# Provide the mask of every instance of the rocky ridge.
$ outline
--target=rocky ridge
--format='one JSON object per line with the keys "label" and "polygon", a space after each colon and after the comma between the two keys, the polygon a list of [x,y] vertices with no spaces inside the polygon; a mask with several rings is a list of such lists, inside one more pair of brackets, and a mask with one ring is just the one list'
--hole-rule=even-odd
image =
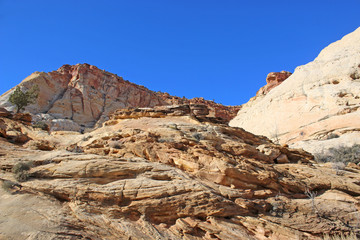
{"label": "rocky ridge", "polygon": [[[129,109],[115,112],[103,126],[85,134],[74,132],[49,132],[37,129],[18,120],[1,117],[7,132],[17,131],[27,135],[30,139],[24,144],[14,144],[11,139],[0,138],[0,180],[16,182],[10,169],[20,162],[32,162],[33,166],[28,173],[30,179],[12,185],[7,194],[1,189],[0,222],[9,216],[16,219],[21,215],[20,223],[16,222],[16,229],[11,221],[0,227],[1,237],[7,239],[137,239],[321,239],[323,233],[344,233],[356,230],[359,211],[360,181],[359,169],[349,166],[343,169],[341,176],[329,165],[315,164],[312,155],[305,152],[274,144],[268,138],[254,135],[239,128],[234,128],[217,122],[215,118],[205,118],[208,108],[188,105],[149,109]],[[16,205],[25,200],[30,212]],[[42,206],[50,210],[43,211]]]}
{"label": "rocky ridge", "polygon": [[282,143],[292,144],[314,153],[324,151],[329,148],[343,144],[350,145],[360,142],[360,114],[359,110],[360,106],[360,27],[358,29],[325,48],[313,62],[296,68],[295,72],[280,85],[273,89],[261,98],[255,97],[242,107],[237,116],[230,122],[230,126],[239,126],[251,132],[269,137]]}
{"label": "rocky ridge", "polygon": [[[158,92],[154,92],[142,86],[137,85],[123,79],[123,78],[88,64],[78,64],[76,65],[64,65],[57,70],[48,73],[42,72],[35,72],[21,82],[19,85],[22,89],[29,89],[33,85],[38,85],[40,89],[39,96],[36,104],[27,107],[26,110],[35,115],[33,121],[45,121],[50,125],[52,130],[61,130],[80,131],[81,129],[94,127],[95,125],[100,126],[102,122],[106,121],[110,113],[118,109],[130,107],[149,107],[178,104],[204,104],[210,107],[209,116],[223,118],[227,121],[231,120],[240,108],[235,106],[224,106],[220,104],[200,98],[189,99],[172,96],[166,93]],[[9,110],[14,109],[7,100],[15,87],[0,97],[0,106],[7,108]]]}

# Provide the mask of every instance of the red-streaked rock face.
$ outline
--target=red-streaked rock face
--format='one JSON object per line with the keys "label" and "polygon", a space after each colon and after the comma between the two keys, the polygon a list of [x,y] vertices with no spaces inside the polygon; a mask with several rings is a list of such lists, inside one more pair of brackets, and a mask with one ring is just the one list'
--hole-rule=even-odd
{"label": "red-streaked rock face", "polygon": [[284,81],[289,77],[293,74],[292,73],[287,71],[283,71],[279,72],[271,72],[268,74],[266,79],[267,85],[266,85],[258,90],[257,95],[265,95],[271,90],[282,83]]}
{"label": "red-streaked rock face", "polygon": [[[54,125],[53,130],[60,130],[65,129],[70,130],[79,129],[82,127],[93,127],[97,121],[101,123],[107,119],[108,115],[118,109],[133,107],[149,107],[178,104],[203,104],[209,106],[209,115],[213,117],[220,117],[228,121],[235,116],[240,107],[229,107],[210,101],[199,98],[189,99],[172,96],[166,93],[152,91],[142,86],[137,85],[125,80],[115,74],[110,73],[88,64],[78,64],[74,65],[64,65],[57,70],[48,73],[40,72],[35,72],[25,79],[20,85],[22,89],[28,89],[35,84],[39,86],[40,90],[39,97],[36,104],[27,107],[26,110],[34,114],[48,114],[45,116],[50,126]],[[0,96],[0,105],[10,109],[13,107],[8,103],[8,99],[13,89]],[[55,119],[67,119],[73,121],[71,129],[67,129],[67,124],[50,124]]]}
{"label": "red-streaked rock face", "polygon": [[64,76],[68,83],[61,97],[56,100],[47,113],[59,118],[68,118],[73,120],[80,125],[91,126],[102,117],[104,117],[110,112],[123,107],[149,107],[166,104],[165,102],[153,92],[144,87],[133,84],[115,75],[99,69],[97,67],[86,64],[78,64],[74,66],[65,65],[55,72],[48,74],[52,76],[60,74]]}
{"label": "red-streaked rock face", "polygon": [[[78,64],[73,66],[67,65],[62,66],[56,71],[47,73],[39,72],[35,72],[24,80],[20,85],[24,89],[29,88],[36,83],[40,89],[39,96],[36,105],[29,106],[25,109],[33,113],[46,113],[56,118],[69,119],[80,125],[91,127],[102,117],[106,117],[108,113],[119,108],[128,107],[149,107],[166,104],[162,99],[153,92],[141,86],[136,85],[124,80],[118,76],[97,68],[97,67],[86,64]],[[1,97],[0,103],[8,108],[7,99],[11,92],[10,90]]]}

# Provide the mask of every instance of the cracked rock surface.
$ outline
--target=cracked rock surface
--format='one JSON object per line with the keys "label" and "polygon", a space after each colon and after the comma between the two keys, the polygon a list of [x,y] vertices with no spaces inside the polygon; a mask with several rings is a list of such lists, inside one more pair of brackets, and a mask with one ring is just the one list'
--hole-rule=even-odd
{"label": "cracked rock surface", "polygon": [[[3,184],[10,181],[14,184],[5,191],[1,189],[0,204],[0,236],[5,239],[296,239],[320,239],[324,233],[334,234],[355,231],[359,214],[360,178],[359,169],[346,167],[339,176],[331,166],[314,163],[312,155],[303,151],[291,149],[273,143],[266,138],[257,136],[238,128],[234,128],[192,115],[173,116],[171,111],[166,115],[149,114],[159,110],[154,109],[149,111],[117,112],[100,128],[81,134],[74,132],[46,132],[12,119],[2,118],[6,128],[21,132],[30,138],[26,144],[12,143],[10,138],[0,138],[0,177]],[[17,182],[11,169],[20,162],[33,162],[26,181]],[[310,191],[314,199],[307,198]]]}

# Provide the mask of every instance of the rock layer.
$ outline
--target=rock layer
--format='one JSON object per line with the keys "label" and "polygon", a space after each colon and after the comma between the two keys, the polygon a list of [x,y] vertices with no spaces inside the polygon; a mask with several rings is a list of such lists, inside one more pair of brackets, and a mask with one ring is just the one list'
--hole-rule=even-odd
{"label": "rock layer", "polygon": [[[189,104],[158,109],[130,109],[116,112],[102,127],[84,134],[73,132],[57,132],[49,133],[8,118],[0,118],[9,130],[13,126],[31,139],[24,145],[15,145],[0,136],[0,180],[14,182],[8,193],[2,192],[0,208],[0,223],[9,216],[22,216],[22,222],[7,222],[7,231],[1,231],[1,237],[8,239],[14,236],[20,239],[74,239],[248,239],[321,239],[323,233],[333,234],[354,231],[357,224],[360,189],[360,171],[350,166],[343,169],[340,176],[331,166],[316,164],[309,153],[274,144],[265,137],[259,137],[243,130],[214,122],[214,118],[201,119],[207,112],[204,107],[191,109]],[[32,167],[27,173],[29,180],[15,183],[11,169],[18,163],[32,161]],[[25,196],[33,206],[28,213],[15,205],[21,201],[19,196]],[[39,211],[43,205],[50,211]],[[306,193],[312,193],[313,199],[307,198]]]}
{"label": "rock layer", "polygon": [[237,116],[230,122],[230,126],[239,126],[253,133],[267,136],[282,143],[292,143],[304,140],[326,140],[331,133],[341,135],[359,131],[360,127],[360,82],[360,28],[357,30],[325,48],[314,61],[303,66],[298,67],[292,75],[280,85],[273,89],[263,98],[254,98],[242,107]]}

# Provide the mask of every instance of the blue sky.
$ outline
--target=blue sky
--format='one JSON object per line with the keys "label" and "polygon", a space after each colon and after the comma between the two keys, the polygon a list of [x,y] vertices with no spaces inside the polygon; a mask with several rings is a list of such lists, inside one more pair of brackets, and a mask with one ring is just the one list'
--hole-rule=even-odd
{"label": "blue sky", "polygon": [[312,61],[324,47],[356,29],[360,24],[360,0],[272,1],[219,0],[88,0],[84,1],[80,0],[0,0],[0,94],[19,83],[34,71],[53,71],[65,64],[88,63],[123,77],[130,81],[156,91],[168,92],[173,95],[190,98],[201,97],[228,105],[237,105],[247,102],[265,82],[268,72],[285,70],[293,72],[296,67]]}

